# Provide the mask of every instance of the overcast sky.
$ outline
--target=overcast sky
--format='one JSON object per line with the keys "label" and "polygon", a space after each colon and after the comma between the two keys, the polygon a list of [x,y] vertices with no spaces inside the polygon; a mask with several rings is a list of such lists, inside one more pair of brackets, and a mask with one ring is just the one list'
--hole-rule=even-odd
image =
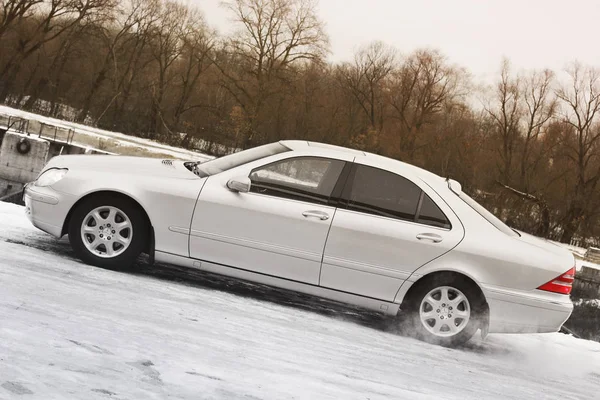
{"label": "overcast sky", "polygon": [[[331,42],[331,61],[351,60],[354,50],[359,46],[374,40],[381,40],[396,47],[403,53],[422,47],[438,48],[453,62],[465,67],[477,78],[488,81],[497,73],[503,56],[509,57],[516,69],[550,68],[559,71],[568,63],[575,60],[600,67],[600,0],[386,0],[319,0],[319,13],[326,26]],[[221,0],[188,0],[199,6],[203,11],[209,24],[225,35],[232,29],[227,12],[220,6]]]}

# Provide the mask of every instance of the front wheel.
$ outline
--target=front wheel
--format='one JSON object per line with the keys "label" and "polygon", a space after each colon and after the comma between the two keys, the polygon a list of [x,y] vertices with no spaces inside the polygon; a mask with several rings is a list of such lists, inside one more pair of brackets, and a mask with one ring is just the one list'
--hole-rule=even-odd
{"label": "front wheel", "polygon": [[98,195],[85,200],[76,207],[71,217],[68,229],[70,244],[80,259],[89,264],[112,269],[122,269],[130,267],[143,250],[148,236],[148,223],[144,214],[136,203],[120,196]]}
{"label": "front wheel", "polygon": [[485,301],[480,293],[472,283],[460,277],[450,275],[441,276],[419,283],[408,299],[407,306],[409,328],[416,337],[424,341],[445,346],[457,346],[465,343],[475,334],[481,323],[481,319]]}

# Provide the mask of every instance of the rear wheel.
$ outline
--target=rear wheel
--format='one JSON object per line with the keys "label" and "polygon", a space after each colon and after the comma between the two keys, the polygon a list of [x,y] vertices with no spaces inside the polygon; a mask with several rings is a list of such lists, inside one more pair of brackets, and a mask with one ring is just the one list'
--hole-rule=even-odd
{"label": "rear wheel", "polygon": [[143,250],[148,238],[148,223],[144,214],[137,204],[127,198],[102,194],[85,200],[77,206],[71,217],[68,230],[70,243],[78,256],[86,263],[102,267],[114,269],[122,269],[130,267]]}
{"label": "rear wheel", "polygon": [[411,334],[424,341],[447,346],[457,346],[465,343],[475,334],[481,323],[485,302],[479,290],[469,281],[459,276],[442,274],[422,282],[411,292],[405,308],[408,314],[407,323]]}

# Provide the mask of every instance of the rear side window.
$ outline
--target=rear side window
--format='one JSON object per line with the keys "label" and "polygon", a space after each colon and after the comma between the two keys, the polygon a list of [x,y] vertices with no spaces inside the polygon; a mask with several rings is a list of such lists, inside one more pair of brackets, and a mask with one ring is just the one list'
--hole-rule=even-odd
{"label": "rear side window", "polygon": [[419,201],[421,190],[414,184],[405,178],[387,171],[363,165],[357,165],[356,168],[350,191],[347,195],[347,208],[351,210],[410,221],[414,221]]}
{"label": "rear side window", "polygon": [[423,198],[420,210],[417,218],[417,222],[420,223],[447,229],[451,229],[451,225],[444,213],[440,209],[427,194],[423,193]]}
{"label": "rear side window", "polygon": [[418,223],[447,229],[451,229],[451,224],[445,215],[432,199],[410,180],[391,172],[377,168],[356,164],[350,178],[350,184],[346,186],[342,196],[347,209],[360,212]]}

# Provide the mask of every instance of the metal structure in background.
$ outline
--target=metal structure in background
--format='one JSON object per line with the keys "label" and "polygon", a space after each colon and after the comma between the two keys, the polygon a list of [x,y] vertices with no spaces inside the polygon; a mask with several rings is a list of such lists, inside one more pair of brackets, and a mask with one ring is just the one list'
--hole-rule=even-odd
{"label": "metal structure in background", "polygon": [[[30,152],[33,138],[38,138],[50,143],[51,147],[55,149],[49,153],[46,153],[46,157],[51,157],[63,153],[64,148],[81,147],[73,144],[75,134],[75,130],[57,125],[53,125],[42,122],[35,119],[30,119],[12,115],[0,114],[0,147],[5,139],[6,140],[7,134],[17,134],[24,135],[16,146],[15,150],[22,155],[31,156]],[[21,187],[24,182],[11,180],[3,176],[0,188],[0,201],[9,202],[23,205]],[[4,156],[2,162],[8,166],[10,161]]]}
{"label": "metal structure in background", "polygon": [[75,131],[72,129],[48,124],[35,120],[26,119],[21,117],[17,117],[10,115],[4,115],[0,114],[0,136],[10,130],[11,131],[48,140],[52,142],[58,142],[68,144],[72,144],[74,139]]}

